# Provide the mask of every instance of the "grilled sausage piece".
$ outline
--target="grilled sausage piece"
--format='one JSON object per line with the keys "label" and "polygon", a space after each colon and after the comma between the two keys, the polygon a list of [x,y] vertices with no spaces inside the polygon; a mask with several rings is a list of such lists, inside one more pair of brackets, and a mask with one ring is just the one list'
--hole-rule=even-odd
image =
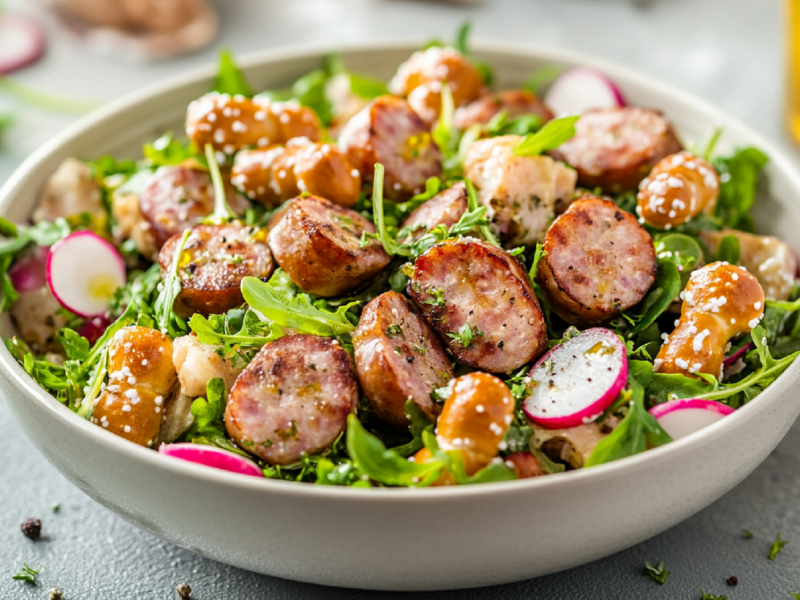
{"label": "grilled sausage piece", "polygon": [[[218,225],[199,225],[193,228],[178,259],[178,275],[181,281],[181,290],[174,304],[174,313],[187,318],[196,313],[206,316],[223,313],[244,303],[240,287],[242,280],[248,276],[267,279],[273,271],[272,255],[266,242],[266,230],[235,223]],[[183,234],[178,234],[166,241],[159,254],[159,262],[163,279],[171,272],[177,248]]]}
{"label": "grilled sausage piece", "polygon": [[572,203],[565,213],[557,218],[546,234],[543,245],[545,253],[538,266],[537,280],[542,286],[554,311],[569,323],[580,325],[598,324],[617,316],[620,312],[640,302],[647,293],[657,274],[657,263],[652,238],[630,213],[620,210],[613,202],[593,197],[584,197]]}
{"label": "grilled sausage piece", "polygon": [[461,217],[468,209],[467,191],[464,182],[458,182],[450,188],[441,192],[415,209],[402,223],[402,228],[409,228],[410,233],[405,243],[418,238],[441,224],[448,228],[458,222]]}
{"label": "grilled sausage piece", "polygon": [[552,120],[554,116],[550,109],[534,94],[526,90],[505,90],[482,97],[467,105],[455,111],[454,122],[457,127],[464,130],[475,124],[485,125],[502,111],[506,111],[509,121],[521,116],[533,114],[539,116],[543,123]]}
{"label": "grilled sausage piece", "polygon": [[409,301],[401,294],[391,291],[378,296],[365,306],[355,333],[354,342],[356,367],[363,392],[380,418],[398,428],[406,428],[409,423],[403,407],[410,398],[433,420],[441,410],[431,399],[431,394],[436,388],[445,386],[454,375],[443,347],[428,323],[419,316]]}
{"label": "grilled sausage piece", "polygon": [[565,161],[578,170],[578,184],[589,189],[600,187],[607,193],[617,193],[636,189],[641,180],[647,175],[655,164],[663,158],[680,151],[682,147],[670,124],[659,111],[634,107],[623,107],[585,111],[576,124],[576,134],[552,154],[556,159]]}
{"label": "grilled sausage piece", "polygon": [[337,146],[329,143],[313,143],[304,138],[296,138],[284,146],[273,146],[263,149],[247,150],[237,153],[232,172],[232,181],[248,198],[256,200],[269,207],[273,207],[290,198],[306,192],[324,197],[339,205],[351,207],[358,200],[361,188],[361,174]]}
{"label": "grilled sausage piece", "polygon": [[176,380],[177,375],[172,361],[173,346],[169,337],[156,330],[132,325],[119,330],[109,344],[108,384],[99,398],[93,411],[92,422],[124,438],[146,447],[152,446],[158,439],[162,420],[161,412],[165,401]]}
{"label": "grilled sausage piece", "polygon": [[304,455],[314,453],[330,446],[345,429],[347,416],[356,409],[358,402],[358,385],[350,356],[337,342],[328,338],[310,335],[291,335],[264,346],[237,379],[229,396],[225,413],[226,428],[232,439],[245,449],[272,464],[285,465],[297,462]]}
{"label": "grilled sausage piece", "polygon": [[651,226],[667,230],[675,226],[686,223],[702,212],[712,214],[715,208],[720,184],[718,175],[713,167],[703,159],[684,151],[663,159],[656,164],[649,176],[642,180],[637,198],[637,213]]}
{"label": "grilled sausage piece", "polygon": [[406,101],[393,96],[382,96],[374,100],[347,123],[340,134],[339,144],[351,162],[361,173],[364,180],[373,181],[375,163],[381,163],[385,169],[384,193],[389,200],[404,200],[422,191],[428,178],[442,175],[442,154],[432,138],[428,127],[420,117],[414,112]]}
{"label": "grilled sausage piece", "polygon": [[187,113],[186,130],[188,136],[201,151],[208,143],[216,150],[229,154],[251,146],[263,147],[278,143],[282,144],[295,137],[306,137],[313,141],[321,139],[322,127],[314,111],[295,102],[273,102],[265,98],[249,99],[239,95],[233,96],[212,92],[190,103]]}
{"label": "grilled sausage piece", "polygon": [[384,250],[380,241],[372,238],[365,246],[361,247],[362,232],[374,233],[376,229],[370,221],[357,212],[334,204],[328,200],[315,196],[305,196],[293,200],[286,212],[269,233],[269,245],[276,260],[296,285],[305,291],[322,297],[334,297],[357,288],[374,278],[389,264],[391,258]]}
{"label": "grilled sausage piece", "polygon": [[[215,199],[213,187],[210,176],[206,171],[185,166],[170,166],[159,168],[144,186],[139,199],[141,213],[149,225],[157,247],[159,250],[169,238],[186,230],[199,222],[213,212]],[[226,197],[232,210],[238,214],[246,208],[246,201],[239,196],[232,187],[226,183]]]}
{"label": "grilled sausage piece", "polygon": [[427,122],[432,124],[438,117],[441,110],[441,97],[442,85],[446,83],[450,90],[456,107],[462,106],[478,98],[484,91],[484,80],[477,68],[457,50],[447,47],[432,47],[414,53],[408,60],[400,65],[396,74],[389,84],[392,94],[408,98],[409,105]]}
{"label": "grilled sausage piece", "polygon": [[416,260],[414,275],[408,286],[408,293],[421,309],[423,314],[440,334],[458,360],[472,367],[491,372],[504,372],[518,368],[539,355],[545,348],[546,342],[543,316],[527,274],[517,260],[499,248],[472,238],[463,238],[456,240],[448,240],[433,247]]}

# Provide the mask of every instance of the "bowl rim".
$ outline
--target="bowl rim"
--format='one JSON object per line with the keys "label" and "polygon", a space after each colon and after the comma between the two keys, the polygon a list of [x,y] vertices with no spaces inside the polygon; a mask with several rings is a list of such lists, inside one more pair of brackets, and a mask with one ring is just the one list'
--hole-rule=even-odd
{"label": "bowl rim", "polygon": [[[606,480],[613,476],[648,468],[675,455],[690,453],[703,437],[710,443],[728,433],[756,411],[767,409],[767,403],[779,401],[800,374],[800,360],[796,361],[754,401],[704,429],[670,443],[633,456],[587,469],[580,469],[552,476],[466,486],[453,486],[433,488],[359,488],[319,485],[245,476],[172,458],[153,450],[139,446],[100,428],[79,416],[40,387],[24,370],[3,344],[0,350],[0,373],[11,379],[17,388],[26,392],[65,427],[74,428],[79,435],[87,436],[99,449],[126,454],[127,459],[139,461],[177,476],[192,477],[205,483],[224,486],[254,493],[277,494],[291,497],[341,499],[360,502],[424,502],[457,500],[501,493],[530,493],[541,488],[580,486],[595,479]],[[735,116],[711,102],[675,86],[616,62],[571,50],[536,44],[477,39],[471,44],[476,54],[491,53],[528,57],[542,62],[571,63],[597,69],[609,75],[635,81],[655,95],[666,97],[696,113],[712,113],[742,133],[752,143],[767,153],[774,168],[782,172],[795,190],[800,194],[800,174],[779,146]],[[32,153],[18,166],[0,189],[0,214],[7,212],[16,189],[37,165],[87,129],[118,113],[126,111],[149,99],[214,77],[217,65],[209,64],[160,80],[110,102],[68,126]],[[413,52],[425,42],[416,37],[388,41],[335,43],[325,42],[284,46],[245,54],[237,58],[237,64],[244,70],[270,63],[318,57],[330,52],[401,51]]]}

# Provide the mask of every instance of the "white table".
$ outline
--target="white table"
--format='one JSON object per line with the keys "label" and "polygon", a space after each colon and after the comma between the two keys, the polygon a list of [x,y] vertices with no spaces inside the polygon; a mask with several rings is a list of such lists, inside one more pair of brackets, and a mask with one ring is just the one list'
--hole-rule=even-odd
{"label": "white table", "polygon": [[[223,10],[221,42],[237,53],[311,41],[331,42],[395,38],[449,36],[466,16],[473,20],[475,37],[541,43],[584,51],[622,62],[713,100],[788,147],[782,136],[783,29],[779,3],[775,0],[659,0],[644,10],[622,0],[490,0],[477,7],[381,0],[217,0]],[[195,600],[259,599],[374,598],[374,593],[322,588],[252,574],[198,557],[132,527],[81,494],[51,467],[19,432],[0,399],[0,437],[4,454],[0,462],[0,598],[46,598],[49,587],[60,586],[68,599],[176,598],[175,585],[186,581],[195,589]],[[708,509],[674,529],[619,554],[572,571],[522,583],[476,591],[425,595],[432,598],[650,599],[699,598],[701,588],[736,599],[790,599],[789,591],[800,592],[800,426],[796,426],[773,454],[748,479]],[[18,80],[51,92],[107,101],[164,77],[215,60],[215,49],[160,64],[129,64],[110,57],[89,55],[75,41],[51,28],[46,59],[17,76]],[[73,120],[73,116],[55,115],[22,107],[17,125],[8,132],[0,149],[0,180],[4,179],[29,152]],[[640,573],[644,562],[663,560],[672,573],[662,588]],[[10,580],[23,561],[43,567],[38,588]],[[34,544],[19,534],[19,524],[28,516],[43,519],[44,539]],[[772,563],[765,557],[777,531],[793,542]],[[5,0],[7,9],[29,10],[26,0]],[[724,581],[731,575],[739,576],[739,587],[729,588]],[[753,530],[757,539],[744,541],[741,530]],[[53,501],[62,504],[58,514],[49,510]]]}

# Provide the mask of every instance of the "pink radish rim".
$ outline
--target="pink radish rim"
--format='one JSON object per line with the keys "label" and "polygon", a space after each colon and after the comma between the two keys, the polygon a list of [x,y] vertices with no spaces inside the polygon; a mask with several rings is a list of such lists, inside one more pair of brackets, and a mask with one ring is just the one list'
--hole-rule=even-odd
{"label": "pink radish rim", "polygon": [[18,70],[38,60],[42,55],[45,49],[45,36],[41,25],[35,19],[19,13],[6,13],[0,15],[0,32],[5,27],[26,29],[30,39],[30,51],[20,54],[16,58],[6,62],[0,56],[0,75],[6,75]]}
{"label": "pink radish rim", "polygon": [[117,249],[110,242],[98,235],[90,231],[79,231],[70,234],[57,242],[51,247],[47,260],[46,269],[46,280],[48,289],[61,306],[79,316],[86,318],[91,318],[101,316],[106,312],[104,310],[98,313],[89,314],[76,310],[63,301],[55,290],[52,281],[51,274],[53,257],[61,246],[66,244],[70,240],[76,237],[89,236],[102,243],[117,258],[124,279],[127,279],[127,271],[124,260]]}
{"label": "pink radish rim", "polygon": [[[616,379],[604,394],[597,400],[579,412],[564,416],[550,418],[534,416],[527,410],[527,402],[523,400],[523,410],[530,420],[544,428],[553,430],[558,429],[566,429],[585,424],[583,420],[593,417],[597,417],[615,401],[626,384],[628,377],[628,368],[627,351],[623,343],[617,335],[605,328],[592,328],[583,331],[577,335],[593,334],[613,339],[615,347],[620,351],[622,364]],[[551,349],[537,361],[529,372],[529,377],[537,367],[545,362],[553,352],[566,342],[564,342]]]}
{"label": "pink radish rim", "polygon": [[[162,443],[158,449],[159,453],[170,457],[215,469],[236,473],[247,476],[264,477],[263,472],[252,460],[229,451],[219,448],[191,443],[182,443],[168,444]],[[216,459],[222,459],[220,463],[212,464],[197,459],[205,456],[212,456]]]}
{"label": "pink radish rim", "polygon": [[692,409],[699,409],[717,413],[723,416],[726,416],[736,411],[729,406],[717,401],[700,399],[676,399],[654,406],[649,412],[654,418],[658,419],[666,415],[679,410]]}
{"label": "pink radish rim", "polygon": [[748,352],[753,349],[755,349],[755,344],[751,341],[746,344],[741,348],[731,355],[724,359],[723,364],[725,367],[729,367],[734,364],[737,360],[743,356]]}
{"label": "pink radish rim", "polygon": [[8,270],[8,275],[15,290],[22,293],[34,291],[39,289],[47,284],[47,262],[49,255],[50,247],[37,247],[34,254],[12,265]]}
{"label": "pink radish rim", "polygon": [[561,74],[552,84],[545,95],[545,103],[547,103],[546,97],[549,95],[551,90],[555,88],[563,78],[583,73],[589,74],[603,80],[608,86],[617,102],[619,107],[625,107],[628,103],[620,89],[611,78],[601,71],[590,67],[574,67]]}

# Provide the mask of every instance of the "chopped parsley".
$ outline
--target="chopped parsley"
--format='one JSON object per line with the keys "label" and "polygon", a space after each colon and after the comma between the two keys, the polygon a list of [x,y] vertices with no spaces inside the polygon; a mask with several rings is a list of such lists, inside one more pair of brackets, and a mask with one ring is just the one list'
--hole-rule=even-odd
{"label": "chopped parsley", "polygon": [[752,539],[755,537],[754,535],[751,531],[744,529],[743,532],[745,538],[748,539]]}
{"label": "chopped parsley", "polygon": [[670,573],[670,571],[666,570],[664,566],[664,562],[660,561],[657,565],[653,565],[649,562],[645,560],[645,565],[644,572],[660,585],[664,585],[667,577]]}
{"label": "chopped parsley", "polygon": [[457,333],[448,333],[447,336],[451,339],[460,342],[463,348],[467,349],[475,336],[482,336],[483,332],[472,329],[469,323],[465,323],[458,331]]}
{"label": "chopped parsley", "polygon": [[727,595],[721,595],[719,596],[706,592],[701,588],[701,593],[700,600],[728,600]]}
{"label": "chopped parsley", "polygon": [[386,329],[386,333],[387,337],[392,338],[398,336],[403,336],[402,330],[398,324],[392,324]]}
{"label": "chopped parsley", "polygon": [[423,304],[427,304],[435,306],[445,306],[445,301],[444,294],[445,292],[444,288],[432,288],[427,291],[427,293],[434,298],[425,300]]}
{"label": "chopped parsley", "polygon": [[36,585],[36,577],[43,567],[40,566],[36,569],[31,568],[26,562],[23,567],[17,574],[12,576],[12,579],[19,581],[24,581]]}
{"label": "chopped parsley", "polygon": [[769,560],[775,560],[776,557],[789,542],[790,541],[782,539],[780,531],[778,533],[776,539],[773,543],[770,549],[769,556]]}

